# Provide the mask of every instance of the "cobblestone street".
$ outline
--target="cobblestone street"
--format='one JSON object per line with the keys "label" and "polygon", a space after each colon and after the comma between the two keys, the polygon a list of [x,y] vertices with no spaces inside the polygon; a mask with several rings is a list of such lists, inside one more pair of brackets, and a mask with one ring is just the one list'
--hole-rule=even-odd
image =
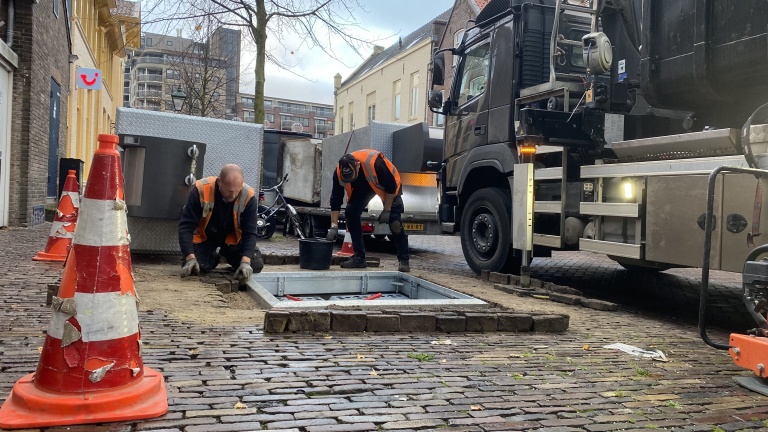
{"label": "cobblestone street", "polygon": [[[765,397],[739,387],[731,377],[752,374],[735,366],[726,352],[709,348],[699,338],[697,329],[686,319],[688,311],[681,311],[680,317],[649,314],[645,307],[625,307],[613,313],[557,304],[557,312],[571,315],[570,328],[562,333],[370,334],[296,334],[264,335],[260,323],[210,327],[177,320],[161,310],[140,310],[145,364],[165,375],[170,411],[159,419],[105,425],[50,428],[46,431],[176,431],[193,432],[278,430],[295,431],[361,431],[398,430],[508,431],[513,430],[588,431],[668,429],[707,431],[768,430],[768,408]],[[44,246],[51,224],[0,231],[0,293],[2,304],[0,335],[0,397],[5,398],[16,380],[35,370],[51,312],[45,305],[46,285],[59,280],[62,265],[34,262],[29,259]],[[680,286],[668,295],[696,301],[696,270],[676,270],[636,279],[601,257],[579,259],[572,254],[561,254],[550,260],[534,261],[534,277],[592,292],[614,287],[618,299],[634,295],[661,306],[666,300],[650,296],[668,285]],[[509,295],[493,289],[493,284],[475,278],[461,258],[457,237],[413,237],[411,265],[414,275],[428,278],[431,274],[450,273],[499,296]],[[617,342],[664,351],[668,362],[637,358],[603,346]],[[259,244],[264,253],[297,253],[296,241],[283,240]],[[738,289],[737,275],[717,274],[715,288],[725,293]],[[526,298],[514,299],[519,310],[541,307],[544,302]],[[375,252],[384,270],[395,268],[395,256]],[[722,295],[715,299],[723,309],[731,304],[730,296]],[[712,330],[713,339],[724,342],[728,334]],[[264,271],[281,271],[279,266],[267,266]]]}

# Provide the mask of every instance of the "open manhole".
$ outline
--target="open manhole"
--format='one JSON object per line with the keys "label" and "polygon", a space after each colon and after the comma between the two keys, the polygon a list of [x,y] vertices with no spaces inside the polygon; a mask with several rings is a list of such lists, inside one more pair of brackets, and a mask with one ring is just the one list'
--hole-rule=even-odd
{"label": "open manhole", "polygon": [[248,291],[264,309],[276,308],[311,309],[325,308],[332,305],[365,309],[398,308],[435,308],[454,307],[483,309],[490,307],[486,302],[467,295],[404,273],[389,271],[366,271],[344,272],[267,272],[253,275],[248,284]]}

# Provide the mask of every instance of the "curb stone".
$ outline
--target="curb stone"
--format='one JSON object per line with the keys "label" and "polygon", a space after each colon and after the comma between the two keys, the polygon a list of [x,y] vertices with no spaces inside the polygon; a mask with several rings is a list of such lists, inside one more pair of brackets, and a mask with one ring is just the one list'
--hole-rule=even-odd
{"label": "curb stone", "polygon": [[264,320],[264,333],[343,332],[395,332],[424,333],[439,332],[448,333],[471,332],[563,332],[569,328],[569,315],[550,314],[540,315],[501,311],[475,312],[461,311],[457,312],[435,311],[423,311],[416,313],[412,311],[358,311],[312,310],[292,311],[273,309],[266,312]]}

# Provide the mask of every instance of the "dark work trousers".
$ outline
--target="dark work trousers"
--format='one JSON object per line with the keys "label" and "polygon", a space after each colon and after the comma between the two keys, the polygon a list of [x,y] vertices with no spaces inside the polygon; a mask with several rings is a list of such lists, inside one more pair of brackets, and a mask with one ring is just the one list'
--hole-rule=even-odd
{"label": "dark work trousers", "polygon": [[[376,196],[372,191],[370,194],[356,194],[353,190],[352,198],[347,204],[345,211],[346,226],[351,238],[354,254],[365,258],[365,250],[362,231],[361,218],[362,213],[372,198]],[[398,260],[403,261],[409,261],[408,240],[407,235],[402,227],[401,216],[404,210],[403,202],[401,196],[397,196],[394,200],[391,208],[389,221],[390,229],[393,233],[391,236],[396,246]],[[392,228],[394,223],[399,224],[399,234],[395,234]]]}
{"label": "dark work trousers", "polygon": [[[217,247],[221,248],[219,252],[220,256],[224,257],[227,263],[235,269],[239,267],[241,260],[240,249],[240,245],[229,245],[222,243],[218,243],[207,240],[201,243],[193,245],[194,253],[199,265],[202,273],[206,273],[216,268],[219,263],[218,256],[214,253]],[[254,269],[254,273],[260,272],[262,268]],[[254,255],[261,255],[258,248]],[[254,256],[250,256],[252,265]]]}

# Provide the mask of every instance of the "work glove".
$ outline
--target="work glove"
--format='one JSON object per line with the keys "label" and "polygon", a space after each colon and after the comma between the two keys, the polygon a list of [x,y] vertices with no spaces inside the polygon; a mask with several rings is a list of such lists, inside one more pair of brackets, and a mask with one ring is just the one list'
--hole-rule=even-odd
{"label": "work glove", "polygon": [[200,268],[198,263],[195,258],[190,258],[184,262],[182,267],[180,276],[183,278],[193,275],[198,275],[200,272]]}
{"label": "work glove", "polygon": [[329,228],[326,238],[327,241],[335,241],[338,235],[338,228]]}
{"label": "work glove", "polygon": [[382,224],[388,224],[389,222],[390,215],[390,211],[386,210],[383,210],[380,214],[378,218],[378,222]]}
{"label": "work glove", "polygon": [[235,273],[235,277],[238,278],[241,283],[243,283],[250,279],[253,273],[253,270],[251,266],[250,262],[241,262],[238,268]]}

